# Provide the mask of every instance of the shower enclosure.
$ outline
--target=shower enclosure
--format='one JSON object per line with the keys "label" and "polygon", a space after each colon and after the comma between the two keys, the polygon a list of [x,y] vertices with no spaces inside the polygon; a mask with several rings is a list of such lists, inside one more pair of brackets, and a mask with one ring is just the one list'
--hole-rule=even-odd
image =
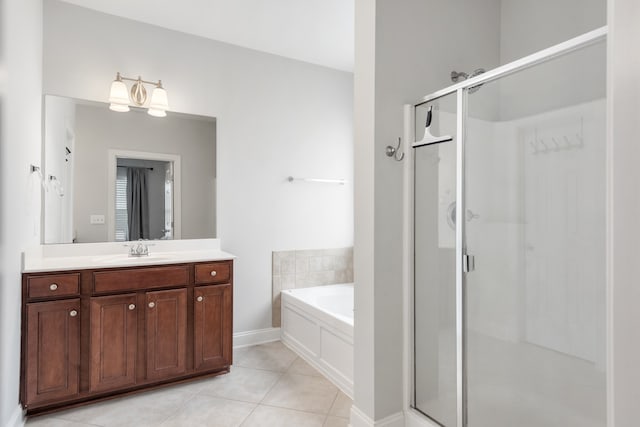
{"label": "shower enclosure", "polygon": [[408,211],[411,215],[410,243],[412,320],[412,407],[423,414],[427,423],[449,427],[604,427],[606,423],[606,332],[605,239],[606,174],[605,129],[606,28],[601,28],[449,87],[405,108],[406,140],[415,141],[407,152]]}

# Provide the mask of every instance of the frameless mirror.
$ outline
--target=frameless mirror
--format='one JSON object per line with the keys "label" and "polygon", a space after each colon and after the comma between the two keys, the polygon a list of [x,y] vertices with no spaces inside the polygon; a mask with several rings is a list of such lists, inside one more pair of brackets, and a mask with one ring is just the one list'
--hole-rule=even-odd
{"label": "frameless mirror", "polygon": [[46,95],[44,99],[44,128],[42,169],[43,191],[42,215],[43,243],[101,242],[146,239],[178,239],[211,238],[216,236],[216,118],[170,112],[165,118],[150,117],[145,110],[133,108],[127,114],[109,111],[108,104],[56,96]]}

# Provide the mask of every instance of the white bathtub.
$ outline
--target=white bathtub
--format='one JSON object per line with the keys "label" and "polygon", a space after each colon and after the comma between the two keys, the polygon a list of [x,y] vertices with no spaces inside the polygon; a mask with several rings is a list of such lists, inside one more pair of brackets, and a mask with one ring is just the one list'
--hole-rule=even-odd
{"label": "white bathtub", "polygon": [[282,291],[281,338],[283,342],[328,378],[346,394],[353,398],[353,284],[338,284]]}

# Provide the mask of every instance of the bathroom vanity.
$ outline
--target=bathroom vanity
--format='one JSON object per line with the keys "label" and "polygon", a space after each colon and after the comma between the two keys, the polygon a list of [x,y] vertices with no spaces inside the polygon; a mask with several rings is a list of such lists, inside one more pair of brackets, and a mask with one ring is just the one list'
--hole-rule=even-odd
{"label": "bathroom vanity", "polygon": [[[23,276],[21,402],[29,415],[107,398],[185,380],[229,372],[232,357],[233,256],[214,248],[156,252],[147,257],[133,258],[125,254],[111,253],[86,256],[26,256]],[[90,247],[119,247],[115,243],[99,243]]]}

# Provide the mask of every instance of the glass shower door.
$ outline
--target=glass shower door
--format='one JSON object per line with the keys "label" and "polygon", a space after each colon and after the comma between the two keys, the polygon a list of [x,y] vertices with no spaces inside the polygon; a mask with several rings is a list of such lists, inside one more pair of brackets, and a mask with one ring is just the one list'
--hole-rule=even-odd
{"label": "glass shower door", "polygon": [[424,140],[427,111],[432,110],[429,134],[436,136],[450,135],[453,139],[420,146],[414,150],[414,303],[414,407],[443,426],[455,426],[457,417],[456,330],[456,303],[455,286],[456,274],[455,251],[455,226],[451,219],[455,217],[456,183],[456,95],[452,94],[416,108],[416,140]]}
{"label": "glass shower door", "polygon": [[475,270],[465,274],[466,304],[466,351],[467,415],[469,427],[604,427],[606,422],[605,347],[605,46],[599,43],[484,85],[476,92],[467,94],[464,183],[466,251],[475,258]]}

